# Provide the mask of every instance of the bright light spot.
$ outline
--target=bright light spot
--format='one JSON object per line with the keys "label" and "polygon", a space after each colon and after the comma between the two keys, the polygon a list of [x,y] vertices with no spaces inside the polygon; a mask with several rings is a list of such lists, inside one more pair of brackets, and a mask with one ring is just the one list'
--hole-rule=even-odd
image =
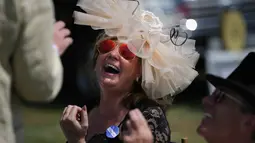
{"label": "bright light spot", "polygon": [[191,31],[193,31],[197,29],[197,22],[193,19],[188,19],[186,22],[186,28]]}

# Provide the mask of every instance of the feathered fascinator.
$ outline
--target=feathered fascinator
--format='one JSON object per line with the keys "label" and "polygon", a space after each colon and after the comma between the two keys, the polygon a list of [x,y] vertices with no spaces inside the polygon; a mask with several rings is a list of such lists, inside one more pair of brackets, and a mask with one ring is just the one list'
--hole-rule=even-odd
{"label": "feathered fascinator", "polygon": [[121,40],[126,42],[130,51],[134,53],[138,57],[142,59],[142,86],[148,97],[155,100],[167,98],[169,95],[173,96],[179,93],[188,87],[198,74],[194,69],[200,55],[195,50],[195,40],[188,39],[188,35],[184,33],[184,36],[178,36],[180,31],[181,27],[168,28],[164,28],[162,23],[158,17],[157,17],[151,12],[143,10],[139,7],[139,1],[127,0],[80,0],[77,5],[87,13],[84,13],[76,11],[74,12],[75,24],[91,26],[95,30],[103,29],[108,36],[114,36]]}

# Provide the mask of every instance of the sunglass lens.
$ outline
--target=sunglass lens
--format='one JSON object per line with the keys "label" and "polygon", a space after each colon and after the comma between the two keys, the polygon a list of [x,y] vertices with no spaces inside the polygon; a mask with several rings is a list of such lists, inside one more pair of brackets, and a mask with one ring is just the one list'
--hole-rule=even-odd
{"label": "sunglass lens", "polygon": [[127,44],[121,44],[119,48],[119,53],[120,51],[121,56],[127,60],[132,60],[135,56],[135,54],[134,54],[128,49]]}
{"label": "sunglass lens", "polygon": [[105,40],[101,42],[98,48],[99,52],[103,54],[106,53],[107,53],[113,50],[115,47],[116,46],[114,41],[110,40]]}

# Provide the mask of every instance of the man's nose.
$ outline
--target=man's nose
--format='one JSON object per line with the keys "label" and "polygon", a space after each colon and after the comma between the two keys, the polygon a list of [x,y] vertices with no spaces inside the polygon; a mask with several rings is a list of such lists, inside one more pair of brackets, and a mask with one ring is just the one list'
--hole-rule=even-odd
{"label": "man's nose", "polygon": [[202,101],[203,106],[213,106],[214,105],[214,101],[212,96],[207,96],[203,98]]}

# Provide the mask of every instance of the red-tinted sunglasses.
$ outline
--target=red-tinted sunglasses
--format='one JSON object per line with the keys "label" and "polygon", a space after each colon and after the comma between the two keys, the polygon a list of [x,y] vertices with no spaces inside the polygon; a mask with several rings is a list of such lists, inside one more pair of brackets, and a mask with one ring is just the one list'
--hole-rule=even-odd
{"label": "red-tinted sunglasses", "polygon": [[117,47],[120,49],[118,50],[120,55],[127,60],[131,60],[135,58],[135,54],[131,52],[128,48],[127,44],[123,43],[116,43],[115,41],[108,39],[109,40],[105,40],[101,42],[100,43],[98,47],[98,50],[100,54],[105,54],[112,51]]}

